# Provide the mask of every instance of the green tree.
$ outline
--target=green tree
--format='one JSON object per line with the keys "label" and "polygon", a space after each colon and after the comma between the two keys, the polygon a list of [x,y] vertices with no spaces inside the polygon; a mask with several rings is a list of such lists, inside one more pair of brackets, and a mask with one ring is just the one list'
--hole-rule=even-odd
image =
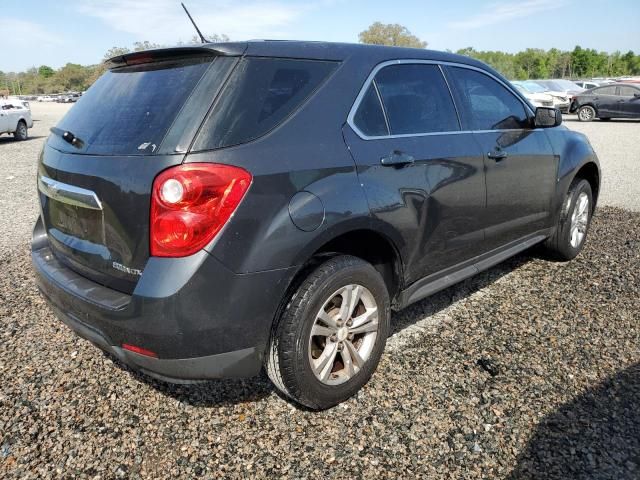
{"label": "green tree", "polygon": [[51,67],[49,66],[43,65],[38,68],[38,75],[44,78],[49,78],[55,74],[55,70]]}
{"label": "green tree", "polygon": [[399,46],[403,47],[426,48],[427,42],[421,40],[410,32],[406,27],[398,24],[384,24],[380,22],[375,22],[366,30],[359,34],[359,41],[362,43],[380,45]]}
{"label": "green tree", "polygon": [[55,76],[56,83],[60,85],[64,91],[79,91],[87,88],[87,81],[89,74],[87,68],[77,64],[68,63],[58,71]]}

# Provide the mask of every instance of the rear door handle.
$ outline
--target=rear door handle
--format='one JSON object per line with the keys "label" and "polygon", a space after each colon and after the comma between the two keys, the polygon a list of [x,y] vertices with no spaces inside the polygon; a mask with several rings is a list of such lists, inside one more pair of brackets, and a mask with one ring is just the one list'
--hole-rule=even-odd
{"label": "rear door handle", "polygon": [[387,156],[381,158],[380,161],[383,166],[401,166],[411,164],[415,162],[415,158],[410,155],[398,150],[395,150]]}
{"label": "rear door handle", "polygon": [[489,152],[487,155],[488,158],[493,159],[496,161],[500,161],[507,158],[508,156],[507,152],[501,151],[492,151],[494,152]]}

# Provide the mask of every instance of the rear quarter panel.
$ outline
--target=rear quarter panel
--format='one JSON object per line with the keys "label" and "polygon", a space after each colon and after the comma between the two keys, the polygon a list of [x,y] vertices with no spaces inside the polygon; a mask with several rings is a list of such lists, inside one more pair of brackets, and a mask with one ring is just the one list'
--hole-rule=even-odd
{"label": "rear quarter panel", "polygon": [[[186,162],[210,162],[235,165],[248,170],[253,176],[252,185],[232,218],[221,233],[207,249],[235,273],[248,273],[302,265],[322,245],[344,232],[370,226],[369,209],[355,169],[355,165],[342,137],[342,128],[354,99],[371,67],[365,68],[359,73],[343,63],[307,102],[279,126],[261,138],[239,146],[188,154]],[[292,222],[289,207],[292,197],[299,192],[308,192],[320,199],[324,211],[322,224],[312,231],[303,231]]]}

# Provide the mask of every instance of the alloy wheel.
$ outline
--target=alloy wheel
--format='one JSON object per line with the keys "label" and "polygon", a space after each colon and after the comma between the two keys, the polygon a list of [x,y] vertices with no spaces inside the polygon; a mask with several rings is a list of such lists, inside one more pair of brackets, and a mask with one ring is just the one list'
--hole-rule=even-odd
{"label": "alloy wheel", "polygon": [[312,370],[318,380],[327,385],[336,385],[346,382],[360,371],[371,355],[378,335],[378,307],[374,298],[370,291],[362,285],[350,284],[334,292],[324,303],[315,318],[309,341],[309,359]]}
{"label": "alloy wheel", "polygon": [[579,116],[581,120],[586,121],[592,120],[594,116],[594,112],[592,108],[586,107],[582,108],[579,112]]}
{"label": "alloy wheel", "polygon": [[582,192],[578,197],[575,203],[574,209],[571,218],[570,237],[570,243],[573,248],[578,248],[581,244],[586,234],[588,224],[590,207],[589,209],[589,199],[586,193]]}

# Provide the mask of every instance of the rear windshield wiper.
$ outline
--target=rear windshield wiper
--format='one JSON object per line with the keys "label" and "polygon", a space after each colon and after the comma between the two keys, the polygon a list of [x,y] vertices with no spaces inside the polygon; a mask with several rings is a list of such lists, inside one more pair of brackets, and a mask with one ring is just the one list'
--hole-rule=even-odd
{"label": "rear windshield wiper", "polygon": [[61,137],[65,141],[75,147],[79,149],[83,148],[84,142],[78,137],[71,132],[70,131],[66,131],[56,127],[53,127],[49,129],[53,133]]}

